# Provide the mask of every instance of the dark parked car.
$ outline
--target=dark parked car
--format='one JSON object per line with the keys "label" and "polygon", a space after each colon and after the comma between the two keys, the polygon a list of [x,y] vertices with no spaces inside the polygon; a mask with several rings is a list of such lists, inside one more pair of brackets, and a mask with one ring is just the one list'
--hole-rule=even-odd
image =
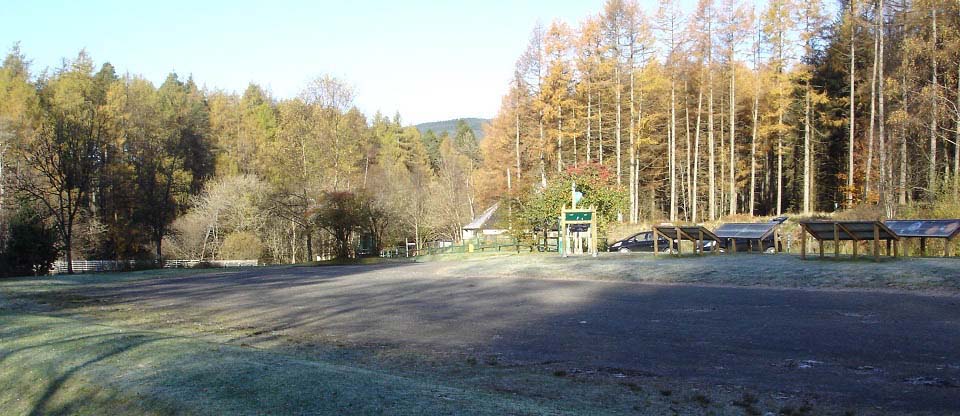
{"label": "dark parked car", "polygon": [[[654,252],[653,231],[646,231],[638,233],[612,244],[608,247],[608,251],[613,252],[620,252],[624,253],[635,252]],[[659,239],[659,250],[664,251],[669,250],[669,241],[661,236]]]}
{"label": "dark parked car", "polygon": [[[645,231],[636,234],[612,244],[608,247],[608,251],[625,253],[634,252],[654,252],[653,231]],[[660,236],[658,244],[658,249],[662,252],[668,252],[670,249],[670,241]],[[715,244],[712,240],[705,243],[705,251],[710,251]]]}

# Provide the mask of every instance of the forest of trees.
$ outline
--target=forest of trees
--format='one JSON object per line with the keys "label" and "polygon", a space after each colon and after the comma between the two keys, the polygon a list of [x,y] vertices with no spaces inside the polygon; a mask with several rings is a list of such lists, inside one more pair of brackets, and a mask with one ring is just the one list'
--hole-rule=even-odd
{"label": "forest of trees", "polygon": [[870,205],[885,216],[895,216],[901,208],[956,202],[960,188],[960,4],[954,0],[842,0],[838,2],[770,0],[758,8],[743,0],[699,0],[694,10],[681,10],[677,0],[662,0],[649,11],[634,0],[609,0],[602,11],[573,27],[561,22],[535,27],[526,50],[516,63],[514,79],[482,145],[485,177],[493,178],[483,195],[502,194],[509,184],[511,201],[523,207],[532,186],[543,188],[570,169],[594,165],[611,172],[626,198],[616,220],[633,223],[647,220],[708,221],[731,215],[770,215],[788,212],[811,213]]}
{"label": "forest of trees", "polygon": [[[356,232],[371,235],[377,247],[409,238],[419,244],[432,239],[456,239],[477,208],[472,174],[481,158],[475,132],[464,124],[452,135],[421,134],[413,127],[403,127],[399,116],[368,119],[353,106],[353,90],[346,82],[322,75],[308,84],[296,98],[277,100],[253,83],[240,95],[217,90],[201,90],[193,80],[172,74],[158,87],[141,77],[117,73],[109,62],[98,67],[84,51],[51,72],[31,73],[28,57],[15,45],[0,66],[0,224],[6,267],[19,274],[34,272],[38,260],[24,260],[25,252],[49,251],[66,259],[259,259],[274,263],[310,261],[322,250],[347,256],[342,239],[356,240]],[[14,233],[26,226],[39,241],[13,241]],[[14,250],[28,242],[32,249]]]}
{"label": "forest of trees", "polygon": [[516,232],[548,227],[569,189],[570,179],[582,184],[586,201],[600,206],[605,222],[710,221],[733,215],[807,214],[866,206],[889,217],[910,209],[958,206],[960,188],[960,3],[953,0],[770,0],[758,8],[743,0],[700,0],[693,10],[681,10],[677,0],[662,0],[648,11],[635,0],[608,0],[602,10],[573,26],[560,22],[535,27],[495,118],[485,128],[483,141],[463,122],[454,134],[422,133],[401,123],[400,117],[365,116],[353,105],[354,91],[348,83],[328,76],[315,77],[296,97],[279,99],[253,83],[241,94],[199,87],[192,78],[171,74],[159,87],[137,75],[119,74],[109,62],[98,65],[83,51],[57,68],[33,72],[28,57],[15,44],[0,66],[0,262],[18,273],[44,271],[36,265],[58,258],[135,259],[209,259],[256,258],[273,263],[309,261],[320,252],[350,255],[358,233],[371,237],[378,248],[410,239],[420,246],[434,240],[458,241],[462,225],[499,200]]}

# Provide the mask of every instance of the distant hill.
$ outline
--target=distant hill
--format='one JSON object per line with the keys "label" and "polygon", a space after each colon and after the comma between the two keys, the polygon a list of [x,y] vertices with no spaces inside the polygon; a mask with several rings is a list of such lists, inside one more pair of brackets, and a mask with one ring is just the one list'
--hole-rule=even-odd
{"label": "distant hill", "polygon": [[[441,135],[445,132],[452,136],[456,131],[457,124],[460,119],[453,119],[449,120],[423,123],[414,126],[422,133],[431,130],[437,135]],[[478,139],[482,139],[484,136],[482,125],[490,121],[489,119],[477,118],[462,118],[471,128]]]}

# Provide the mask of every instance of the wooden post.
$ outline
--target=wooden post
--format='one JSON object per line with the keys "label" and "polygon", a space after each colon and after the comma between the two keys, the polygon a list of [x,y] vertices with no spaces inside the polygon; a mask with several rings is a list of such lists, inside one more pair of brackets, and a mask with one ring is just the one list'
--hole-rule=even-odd
{"label": "wooden post", "polygon": [[947,238],[945,241],[945,252],[944,257],[948,257],[952,256],[953,240],[952,238]]}
{"label": "wooden post", "polygon": [[676,237],[677,235],[676,244],[676,255],[679,256],[682,254],[681,249],[681,242],[682,244],[681,237],[681,231],[679,227],[675,227]]}
{"label": "wooden post", "polygon": [[824,241],[820,239],[817,239],[819,252],[819,257],[824,257]]}
{"label": "wooden post", "polygon": [[659,255],[659,235],[660,235],[656,227],[654,227],[653,230],[653,236],[654,240],[653,244],[654,250],[654,255],[657,256]]}
{"label": "wooden post", "polygon": [[879,225],[875,223],[873,233],[873,255],[875,261],[879,261],[880,257],[879,240]]}
{"label": "wooden post", "polygon": [[835,257],[839,257],[839,247],[840,242],[839,235],[839,228],[838,224],[834,223],[834,245]]}
{"label": "wooden post", "polygon": [[899,240],[895,240],[893,244],[893,248],[894,252],[893,253],[894,257],[898,257],[899,255],[899,247],[901,243]]}
{"label": "wooden post", "polygon": [[699,251],[698,255],[702,256],[703,254],[704,247],[703,242],[703,234],[702,229],[698,229],[698,240],[696,243],[697,247]]}
{"label": "wooden post", "polygon": [[887,257],[892,256],[892,240],[886,240],[886,255],[889,256]]}
{"label": "wooden post", "polygon": [[[780,225],[776,225],[774,229],[774,254],[782,252],[782,235],[780,232]],[[760,245],[760,249],[762,252],[763,248],[762,242]]]}
{"label": "wooden post", "polygon": [[801,246],[801,259],[804,260],[806,259],[806,242],[807,238],[806,233],[806,228],[801,223],[801,236],[800,240]]}
{"label": "wooden post", "polygon": [[728,239],[729,243],[727,244],[732,248],[730,249],[732,253],[736,253],[737,252],[737,248],[736,239],[732,238]]}
{"label": "wooden post", "polygon": [[920,241],[920,253],[921,257],[925,257],[926,255],[926,238],[921,236]]}

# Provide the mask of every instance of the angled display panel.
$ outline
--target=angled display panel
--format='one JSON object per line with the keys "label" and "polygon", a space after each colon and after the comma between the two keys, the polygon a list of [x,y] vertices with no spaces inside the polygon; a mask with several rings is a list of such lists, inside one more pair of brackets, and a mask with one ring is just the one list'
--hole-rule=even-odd
{"label": "angled display panel", "polygon": [[885,225],[896,233],[899,237],[920,238],[955,238],[960,230],[960,219],[942,219],[938,220],[889,220],[884,222]]}
{"label": "angled display panel", "polygon": [[763,239],[772,236],[775,229],[778,224],[774,223],[729,223],[719,226],[713,233],[718,237],[724,239],[736,238],[737,239]]}

